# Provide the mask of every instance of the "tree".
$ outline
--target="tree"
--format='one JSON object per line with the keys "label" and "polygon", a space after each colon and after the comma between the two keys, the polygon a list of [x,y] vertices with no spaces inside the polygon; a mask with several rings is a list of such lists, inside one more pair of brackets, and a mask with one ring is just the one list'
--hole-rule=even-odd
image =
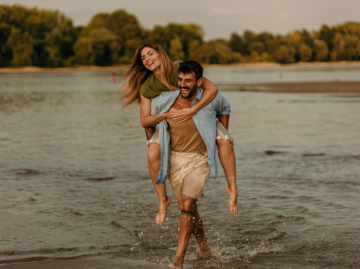
{"label": "tree", "polygon": [[178,39],[182,45],[182,50],[184,54],[184,58],[188,58],[189,54],[189,45],[193,40],[197,40],[202,44],[203,32],[201,27],[195,24],[187,24],[183,25],[179,24],[171,23],[163,27],[161,26],[155,26],[153,30],[149,32],[147,38],[147,42],[154,42],[160,45],[165,51],[169,52],[171,46],[170,42],[174,39]]}
{"label": "tree", "polygon": [[280,47],[280,42],[278,38],[274,38],[266,41],[266,45],[268,49],[268,51],[271,55],[272,54]]}
{"label": "tree", "polygon": [[230,38],[229,45],[229,46],[232,50],[232,51],[241,53],[242,54],[246,54],[247,52],[247,45],[244,41],[243,38],[236,33],[232,33]]}
{"label": "tree", "polygon": [[330,52],[333,48],[333,40],[336,32],[334,28],[330,28],[330,27],[326,25],[322,25],[319,32],[319,39],[325,41]]}
{"label": "tree", "polygon": [[313,49],[314,47],[314,40],[310,33],[305,29],[303,29],[300,33],[302,37],[303,42],[310,48]]}
{"label": "tree", "polygon": [[223,64],[230,63],[233,59],[233,54],[230,48],[224,44],[218,41],[211,43],[210,46],[211,50],[210,59],[210,63],[219,64]]}
{"label": "tree", "polygon": [[293,47],[289,47],[284,45],[282,45],[274,52],[273,57],[274,58],[276,62],[283,63],[292,63],[295,61],[294,57],[295,53],[295,49]]}
{"label": "tree", "polygon": [[187,59],[190,60],[194,60],[201,63],[202,62],[204,61],[204,48],[202,44],[201,44],[199,40],[194,40],[189,43],[189,54]]}
{"label": "tree", "polygon": [[4,22],[0,22],[0,66],[5,66],[9,65],[12,57],[12,51],[10,47],[6,45],[6,43],[8,39],[11,34],[11,26],[8,24]]}
{"label": "tree", "polygon": [[170,46],[169,55],[170,57],[173,61],[180,60],[184,59],[184,53],[182,49],[182,44],[179,38],[175,38],[170,41]]}
{"label": "tree", "polygon": [[[95,15],[89,23],[83,30],[81,34],[82,37],[94,35],[94,33],[100,33],[99,31],[103,32],[105,36],[97,46],[103,47],[104,48],[95,49],[94,54],[99,55],[96,51],[107,51],[109,54],[106,59],[101,60],[98,56],[94,56],[94,62],[101,63],[101,65],[110,64],[109,59],[112,59],[112,63],[116,63],[119,57],[125,55],[129,58],[134,56],[130,53],[134,52],[134,45],[142,43],[138,41],[142,36],[142,29],[137,19],[134,15],[127,13],[125,10],[119,9],[110,14],[108,13],[100,13]],[[109,42],[109,48],[105,48],[103,46],[104,42]],[[116,44],[109,40],[117,40]],[[94,42],[97,42],[92,38],[90,39]],[[118,54],[115,56],[114,51]],[[127,49],[127,44],[130,47]],[[110,58],[108,56],[112,54]]]}
{"label": "tree", "polygon": [[[333,44],[333,51],[336,51],[336,53],[332,53],[333,57],[333,59],[340,60],[345,60],[349,61],[354,60],[358,60],[360,57],[360,42],[358,37],[347,34],[348,35],[342,35],[341,33],[337,32],[336,32],[334,37]],[[337,57],[334,56],[336,55]]]}
{"label": "tree", "polygon": [[33,47],[33,39],[29,33],[28,32],[22,33],[19,29],[15,28],[13,28],[11,32],[11,34],[7,41],[7,43],[12,49],[13,55],[12,64],[15,66],[28,66],[32,65],[33,61],[33,56],[34,52]]}
{"label": "tree", "polygon": [[265,47],[263,43],[260,41],[254,41],[256,42],[251,42],[249,46],[249,51],[251,52],[255,51],[260,55],[265,51]]}
{"label": "tree", "polygon": [[91,63],[96,65],[103,66],[107,66],[111,65],[116,62],[117,62],[118,58],[118,53],[121,47],[118,37],[113,35],[111,31],[106,28],[102,28],[100,29],[96,29],[90,32],[90,36],[92,43],[92,49],[93,53],[92,54]]}
{"label": "tree", "polygon": [[328,57],[329,51],[326,42],[322,40],[316,40],[314,46],[315,57],[316,61],[323,61],[327,59]]}
{"label": "tree", "polygon": [[310,60],[312,56],[312,50],[309,46],[304,43],[299,46],[299,52],[301,61],[305,61],[306,62]]}

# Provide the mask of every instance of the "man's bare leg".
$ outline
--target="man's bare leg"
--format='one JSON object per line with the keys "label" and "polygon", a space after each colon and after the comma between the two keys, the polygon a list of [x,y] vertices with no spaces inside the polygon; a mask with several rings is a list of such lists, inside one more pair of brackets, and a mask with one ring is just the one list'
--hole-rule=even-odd
{"label": "man's bare leg", "polygon": [[199,214],[198,215],[197,207],[197,203],[193,204],[194,210],[194,215],[195,219],[194,222],[193,234],[199,246],[200,250],[199,255],[198,253],[199,258],[204,258],[208,257],[211,253],[212,250],[206,239],[203,228],[202,221]]}
{"label": "man's bare leg", "polygon": [[226,188],[226,191],[230,197],[229,202],[229,206],[231,214],[236,214],[238,209],[237,195],[236,172],[236,164],[234,151],[232,143],[228,140],[221,141],[217,140],[217,144],[219,145],[219,158],[224,170],[227,179],[228,185]]}
{"label": "man's bare leg", "polygon": [[190,237],[193,231],[195,219],[194,221],[195,211],[194,206],[196,203],[196,199],[191,198],[184,195],[182,195],[180,206],[180,212],[181,210],[180,218],[178,226],[178,242],[177,249],[174,261],[174,263],[170,264],[169,268],[183,268],[184,259],[185,255],[186,249],[188,245]]}
{"label": "man's bare leg", "polygon": [[158,144],[150,144],[148,151],[148,164],[150,176],[151,178],[159,199],[159,208],[158,213],[156,217],[156,223],[159,225],[163,225],[166,215],[166,210],[169,205],[170,205],[171,201],[171,200],[166,194],[166,187],[165,183],[160,184],[156,184],[156,180],[160,167],[160,160],[161,152],[160,145]]}

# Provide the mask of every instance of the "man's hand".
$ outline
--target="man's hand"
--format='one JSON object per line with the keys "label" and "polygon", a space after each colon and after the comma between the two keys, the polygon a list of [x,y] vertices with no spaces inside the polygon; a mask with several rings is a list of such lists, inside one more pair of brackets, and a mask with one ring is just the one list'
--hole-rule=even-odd
{"label": "man's hand", "polygon": [[192,108],[184,108],[180,110],[177,110],[177,112],[171,119],[174,121],[181,123],[186,121],[193,117],[196,113],[196,111]]}

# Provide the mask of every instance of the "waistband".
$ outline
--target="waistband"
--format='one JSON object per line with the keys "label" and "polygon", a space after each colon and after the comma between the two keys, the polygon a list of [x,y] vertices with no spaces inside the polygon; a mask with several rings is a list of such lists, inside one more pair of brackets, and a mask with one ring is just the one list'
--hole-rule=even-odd
{"label": "waistband", "polygon": [[171,156],[182,158],[191,158],[195,156],[201,156],[206,157],[208,156],[207,151],[202,152],[198,151],[200,152],[189,153],[183,152],[179,152],[171,151]]}

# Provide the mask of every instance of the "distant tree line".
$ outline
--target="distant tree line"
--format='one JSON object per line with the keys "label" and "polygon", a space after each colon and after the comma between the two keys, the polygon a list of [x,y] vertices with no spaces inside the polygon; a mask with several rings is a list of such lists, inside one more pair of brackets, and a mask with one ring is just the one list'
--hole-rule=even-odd
{"label": "distant tree line", "polygon": [[121,9],[110,13],[97,13],[86,26],[74,27],[72,20],[58,11],[42,10],[15,5],[0,5],[0,67],[11,66],[68,67],[76,65],[91,65],[106,66],[130,63],[137,47],[146,42],[155,42],[162,46],[168,53],[172,60],[183,60],[190,59],[209,64],[223,64],[245,62],[269,62],[288,63],[322,61],[347,61],[360,60],[360,23],[350,22],[331,27],[324,24],[318,31],[310,32],[306,30],[295,31],[286,35],[274,35],[267,32],[257,33],[247,30],[242,34],[233,33],[229,40],[219,39],[204,41],[204,33],[200,25],[192,24],[179,24],[171,23],[165,26],[156,26],[151,30],[143,28],[135,16]]}

